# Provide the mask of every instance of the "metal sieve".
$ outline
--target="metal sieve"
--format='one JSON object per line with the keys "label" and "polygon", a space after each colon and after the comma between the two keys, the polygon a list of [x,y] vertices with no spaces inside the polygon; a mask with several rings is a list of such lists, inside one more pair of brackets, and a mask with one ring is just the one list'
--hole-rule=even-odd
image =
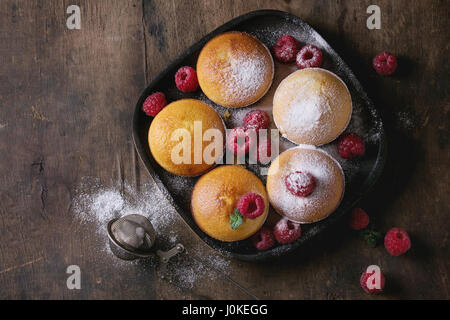
{"label": "metal sieve", "polygon": [[167,263],[172,257],[184,251],[184,247],[182,244],[178,244],[173,248],[167,251],[155,250],[156,233],[150,221],[144,216],[137,214],[131,214],[120,218],[111,220],[107,226],[110,247],[112,252],[119,258],[125,260],[135,260],[135,259],[148,257],[156,255],[163,263]]}

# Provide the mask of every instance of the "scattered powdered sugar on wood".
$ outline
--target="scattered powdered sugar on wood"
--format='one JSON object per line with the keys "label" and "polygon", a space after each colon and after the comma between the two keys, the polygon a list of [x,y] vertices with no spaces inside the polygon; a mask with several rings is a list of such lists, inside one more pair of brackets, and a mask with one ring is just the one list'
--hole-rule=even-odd
{"label": "scattered powdered sugar on wood", "polygon": [[396,114],[396,121],[398,125],[399,128],[406,130],[406,131],[411,130],[415,127],[416,127],[416,121],[415,116],[411,113],[407,111],[401,111],[397,113]]}
{"label": "scattered powdered sugar on wood", "polygon": [[152,223],[156,232],[165,234],[170,233],[170,225],[174,220],[173,208],[164,201],[155,201],[156,186],[152,184],[143,185],[140,192],[135,191],[131,186],[125,185],[123,187],[106,187],[102,185],[96,180],[90,180],[85,178],[81,185],[76,190],[76,195],[72,203],[72,208],[78,219],[85,223],[94,223],[98,228],[99,235],[106,235],[106,226],[109,221],[115,218],[130,214],[141,214],[147,217]]}
{"label": "scattered powdered sugar on wood", "polygon": [[205,246],[200,246],[195,249],[195,257],[191,256],[194,253],[188,250],[184,256],[176,257],[176,261],[168,264],[165,274],[165,278],[167,278],[169,282],[174,282],[183,287],[189,289],[193,288],[198,280],[207,281],[214,280],[228,274],[228,271],[231,261],[225,258],[216,253],[213,253],[209,250],[205,250]]}
{"label": "scattered powdered sugar on wood", "polygon": [[[185,252],[171,259],[166,268],[161,268],[154,258],[149,258],[145,265],[140,260],[124,261],[114,256],[110,250],[106,227],[108,222],[112,219],[131,214],[140,214],[146,216],[151,222],[156,232],[161,249],[166,250],[174,246],[180,241],[174,227],[176,223],[183,224],[174,209],[158,188],[154,182],[141,186],[139,191],[128,185],[112,187],[105,186],[96,178],[84,178],[79,186],[75,190],[74,197],[72,201],[72,210],[78,223],[93,225],[100,240],[96,244],[99,254],[104,254],[112,266],[122,269],[128,267],[138,268],[140,266],[155,268],[162,278],[167,279],[178,287],[185,288],[193,288],[198,280],[213,279],[222,273],[226,273],[230,262],[218,254],[205,249],[203,244],[195,244],[193,248],[187,247]],[[190,184],[178,181],[179,187],[183,188]],[[201,251],[200,258],[193,259],[192,254],[198,255]],[[148,272],[144,268],[141,272]]]}

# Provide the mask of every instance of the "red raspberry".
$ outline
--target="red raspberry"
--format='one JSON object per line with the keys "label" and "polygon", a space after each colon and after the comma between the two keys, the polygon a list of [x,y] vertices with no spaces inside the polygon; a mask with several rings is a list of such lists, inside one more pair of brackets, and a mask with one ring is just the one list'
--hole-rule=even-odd
{"label": "red raspberry", "polygon": [[253,110],[246,114],[243,120],[244,127],[246,130],[249,129],[255,129],[257,132],[261,129],[267,129],[269,125],[270,119],[266,112],[265,112],[261,110]]}
{"label": "red raspberry", "polygon": [[257,154],[257,161],[261,163],[266,164],[271,160],[271,140],[269,137],[265,136],[259,138]]}
{"label": "red raspberry", "polygon": [[267,227],[263,226],[252,238],[252,241],[255,247],[260,251],[269,249],[270,248],[275,244],[275,239],[272,230]]}
{"label": "red raspberry", "polygon": [[284,35],[279,38],[273,48],[275,58],[282,62],[290,62],[294,61],[298,52],[300,48],[299,42],[293,37],[289,35]]}
{"label": "red raspberry", "polygon": [[315,46],[313,45],[306,45],[299,51],[296,58],[296,62],[297,66],[301,69],[308,68],[317,68],[321,66],[323,58],[322,51]]}
{"label": "red raspberry", "polygon": [[196,71],[191,67],[187,66],[183,66],[176,72],[175,77],[175,82],[178,89],[183,92],[193,92],[197,90],[199,86],[199,84]]}
{"label": "red raspberry", "polygon": [[386,250],[393,256],[398,256],[403,254],[409,250],[411,246],[411,242],[409,236],[407,232],[401,229],[397,228],[391,228],[385,236],[384,243]]}
{"label": "red raspberry", "polygon": [[265,207],[265,203],[263,197],[258,194],[254,193],[247,193],[241,196],[236,205],[236,207],[244,217],[251,219],[255,219],[264,213]]}
{"label": "red raspberry", "polygon": [[306,197],[312,193],[315,187],[316,183],[314,176],[307,172],[297,171],[291,173],[285,177],[285,184],[287,188],[293,195],[301,197]]}
{"label": "red raspberry", "polygon": [[383,52],[376,56],[373,60],[373,66],[379,75],[390,75],[394,73],[397,68],[398,63],[396,57],[390,53],[386,51],[387,52]]}
{"label": "red raspberry", "polygon": [[228,134],[226,144],[228,149],[236,155],[244,155],[248,153],[250,149],[256,145],[256,133],[254,132],[248,131],[240,127],[232,129]]}
{"label": "red raspberry", "polygon": [[352,212],[352,215],[349,223],[350,227],[354,230],[361,230],[367,227],[369,223],[370,220],[368,215],[367,214],[363,209],[359,208],[354,208]]}
{"label": "red raspberry", "polygon": [[[364,271],[361,276],[360,280],[360,284],[366,293],[373,294],[379,293],[379,292],[383,291],[385,284],[385,279],[384,275],[380,272],[380,288],[373,288],[369,289],[367,284],[369,277],[375,273],[375,271],[369,273],[366,271]],[[372,285],[375,285],[376,281],[375,276],[374,278],[370,280],[372,281]]]}
{"label": "red raspberry", "polygon": [[361,137],[354,133],[350,133],[345,135],[344,135],[339,139],[337,148],[339,153],[342,158],[349,159],[354,158],[358,156],[363,156],[365,152],[365,146],[364,142]]}
{"label": "red raspberry", "polygon": [[280,219],[274,228],[274,235],[277,241],[281,244],[287,244],[293,242],[301,236],[301,228],[300,224],[292,222],[285,218]]}
{"label": "red raspberry", "polygon": [[148,116],[156,116],[167,104],[166,98],[163,92],[156,92],[147,97],[143,104],[142,109]]}

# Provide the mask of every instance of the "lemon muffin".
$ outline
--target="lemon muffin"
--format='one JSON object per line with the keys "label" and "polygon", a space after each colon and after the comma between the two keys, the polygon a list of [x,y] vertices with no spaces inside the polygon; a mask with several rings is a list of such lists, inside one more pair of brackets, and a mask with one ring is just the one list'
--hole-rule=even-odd
{"label": "lemon muffin", "polygon": [[273,116],[275,124],[282,135],[289,140],[297,144],[321,145],[331,142],[343,132],[347,126],[350,120],[352,111],[352,100],[348,89],[344,82],[335,74],[326,70],[318,68],[306,68],[308,69],[299,70],[291,74],[282,81],[275,92],[273,100]]}
{"label": "lemon muffin", "polygon": [[[183,99],[174,102],[168,105],[158,113],[151,123],[148,135],[149,146],[151,153],[158,164],[166,170],[174,174],[182,176],[197,176],[207,171],[214,166],[217,159],[223,156],[223,148],[215,154],[219,148],[214,149],[210,147],[214,143],[219,141],[214,140],[221,138],[220,145],[223,146],[223,139],[225,131],[222,119],[213,108],[201,101],[193,99]],[[211,138],[211,142],[203,139],[203,135],[207,129],[216,129],[219,134]],[[194,137],[200,140],[196,142],[199,147],[195,148]],[[195,127],[198,132],[197,136],[193,135]],[[203,155],[204,151],[208,156]]]}
{"label": "lemon muffin", "polygon": [[256,102],[267,92],[271,85],[274,74],[274,63],[270,52],[265,45],[261,43],[258,39],[246,33],[234,31],[230,31],[219,35],[215,37],[206,44],[201,51],[197,63],[197,73],[200,87],[207,97],[212,101],[222,106],[235,108],[247,106]]}
{"label": "lemon muffin", "polygon": [[[269,209],[269,203],[267,194],[264,186],[260,179],[251,172],[240,166],[232,165],[225,165],[214,169],[201,177],[197,182],[192,192],[191,205],[192,215],[197,224],[205,233],[214,238],[221,241],[228,242],[236,241],[245,239],[251,236],[261,228],[267,217]],[[259,213],[256,217],[247,215],[243,211],[242,223],[234,229],[232,216],[235,212],[235,209],[241,207],[242,200],[250,200],[245,204],[249,211],[260,209]],[[256,202],[260,199],[260,203]]]}
{"label": "lemon muffin", "polygon": [[312,146],[300,146],[288,150],[279,155],[270,166],[268,173],[266,186],[270,202],[278,213],[292,221],[299,223],[311,223],[319,221],[329,216],[339,205],[343,196],[345,187],[345,180],[343,172],[338,162],[325,152]]}

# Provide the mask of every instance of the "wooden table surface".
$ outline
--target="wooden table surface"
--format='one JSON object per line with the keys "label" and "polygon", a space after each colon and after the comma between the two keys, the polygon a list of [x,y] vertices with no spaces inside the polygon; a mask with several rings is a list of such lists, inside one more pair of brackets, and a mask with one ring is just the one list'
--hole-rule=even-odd
{"label": "wooden table surface", "polygon": [[[218,1],[108,0],[42,1],[2,0],[0,7],[0,298],[15,299],[242,299],[254,297],[265,299],[347,299],[450,298],[449,289],[449,128],[448,1],[399,0],[395,1],[261,0]],[[119,265],[103,247],[104,243],[91,224],[79,221],[73,208],[74,195],[87,177],[107,186],[128,184],[138,189],[154,183],[135,153],[131,135],[131,120],[135,102],[150,80],[168,63],[201,37],[232,18],[256,9],[279,9],[295,14],[316,28],[351,67],[383,115],[389,144],[389,156],[382,180],[360,205],[369,213],[376,228],[383,232],[394,226],[406,229],[412,237],[412,250],[402,257],[390,257],[382,245],[372,249],[350,231],[343,221],[305,248],[288,257],[268,263],[249,263],[230,261],[225,272],[212,279],[199,277],[190,287],[161,277],[151,263],[139,262]],[[387,278],[386,293],[376,297],[366,296],[358,284],[361,271],[371,264],[379,264]],[[214,255],[177,217],[172,227],[189,252],[183,259],[200,261],[205,254]],[[394,77],[379,77],[371,67],[371,58],[385,49],[399,56],[400,68]],[[82,290],[69,290],[66,286],[66,267],[74,264],[80,267],[82,274]],[[366,7],[374,2],[381,7],[382,30],[368,30]],[[66,9],[72,3],[81,7],[81,30],[68,30]],[[164,201],[155,189],[155,201]]]}

